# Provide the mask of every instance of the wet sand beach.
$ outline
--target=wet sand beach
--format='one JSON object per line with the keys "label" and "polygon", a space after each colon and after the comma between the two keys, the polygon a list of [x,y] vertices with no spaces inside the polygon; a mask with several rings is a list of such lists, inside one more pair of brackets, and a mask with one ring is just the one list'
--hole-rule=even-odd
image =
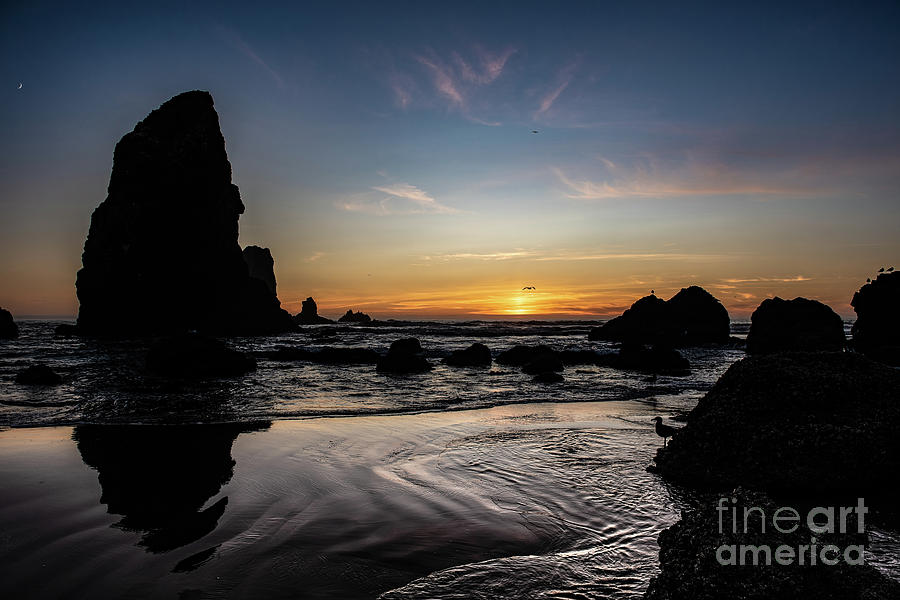
{"label": "wet sand beach", "polygon": [[387,592],[387,597],[578,597],[587,593],[616,598],[638,598],[657,567],[656,534],[678,518],[678,504],[661,481],[644,470],[658,444],[647,417],[682,409],[685,397],[641,401],[565,404],[528,404],[443,413],[292,420],[236,425],[99,425],[13,429],[0,432],[0,476],[5,484],[0,505],[1,586],[6,597],[258,597],[371,598]]}

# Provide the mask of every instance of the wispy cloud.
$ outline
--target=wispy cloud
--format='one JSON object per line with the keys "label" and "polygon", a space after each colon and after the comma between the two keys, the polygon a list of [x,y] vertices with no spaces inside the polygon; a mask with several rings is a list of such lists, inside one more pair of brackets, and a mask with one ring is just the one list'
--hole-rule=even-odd
{"label": "wispy cloud", "polygon": [[471,122],[489,126],[499,126],[500,122],[479,115],[486,106],[480,91],[501,77],[510,58],[518,51],[514,48],[508,47],[498,52],[492,52],[477,45],[467,53],[456,51],[441,55],[430,48],[411,57],[414,61],[425,68],[429,85],[436,93],[437,99],[412,94],[414,87],[413,78],[415,71],[408,73],[398,71],[388,79],[397,103],[404,110],[415,102],[434,105],[446,104],[450,110],[457,112]]}
{"label": "wispy cloud", "polygon": [[431,70],[435,86],[439,93],[445,96],[456,106],[463,106],[465,102],[462,95],[459,90],[451,69],[436,59],[430,59],[423,56],[417,56],[416,59]]}
{"label": "wispy cloud", "polygon": [[326,256],[326,253],[318,251],[316,251],[310,256],[305,259],[305,262],[311,263],[319,260],[325,256]]}
{"label": "wispy cloud", "polygon": [[341,201],[335,204],[339,209],[350,212],[360,212],[380,216],[422,214],[453,214],[461,212],[453,207],[442,204],[426,192],[414,185],[406,183],[395,183],[389,185],[373,186],[370,192],[357,195],[357,197]]}
{"label": "wispy cloud", "polygon": [[732,255],[719,254],[672,252],[667,253],[653,252],[600,252],[588,250],[576,251],[568,251],[564,250],[552,252],[523,248],[516,248],[505,251],[475,253],[471,252],[455,252],[423,256],[422,260],[443,262],[461,260],[492,261],[503,261],[524,259],[542,262],[553,261],[563,262],[572,261],[636,260],[699,260],[706,261],[733,258]]}
{"label": "wispy cloud", "polygon": [[540,102],[539,107],[534,114],[534,118],[538,118],[551,109],[556,101],[563,92],[570,84],[574,77],[574,73],[577,67],[577,61],[569,64],[560,71],[557,77],[557,81],[553,87],[543,96]]}
{"label": "wispy cloud", "polygon": [[459,52],[452,52],[453,61],[457,66],[461,79],[483,85],[490,84],[501,76],[507,62],[517,49],[510,47],[496,54],[490,52],[477,45],[475,49],[480,68],[476,67],[461,56]]}
{"label": "wispy cloud", "polygon": [[[598,200],[628,198],[654,198],[696,196],[725,196],[732,195],[787,196],[809,195],[818,191],[811,187],[805,187],[795,181],[788,182],[783,185],[773,185],[757,182],[763,177],[754,177],[723,165],[688,162],[671,169],[663,169],[652,160],[626,168],[603,157],[599,159],[606,177],[598,180],[571,177],[558,167],[551,168],[559,181],[567,188],[566,197],[583,200]],[[771,181],[778,180],[770,174],[767,179]]]}
{"label": "wispy cloud", "polygon": [[798,274],[797,276],[781,278],[775,277],[760,277],[741,279],[723,279],[722,281],[728,284],[750,283],[759,282],[774,282],[785,283],[810,281],[813,279]]}
{"label": "wispy cloud", "polygon": [[502,261],[532,257],[536,254],[532,251],[518,249],[514,251],[486,253],[473,253],[465,252],[423,256],[422,259],[428,261],[440,261],[444,262],[458,260]]}
{"label": "wispy cloud", "polygon": [[281,75],[260,57],[260,56],[237,32],[221,26],[218,29],[221,35],[225,38],[227,42],[253,61],[272,77],[279,88],[284,87],[285,83]]}

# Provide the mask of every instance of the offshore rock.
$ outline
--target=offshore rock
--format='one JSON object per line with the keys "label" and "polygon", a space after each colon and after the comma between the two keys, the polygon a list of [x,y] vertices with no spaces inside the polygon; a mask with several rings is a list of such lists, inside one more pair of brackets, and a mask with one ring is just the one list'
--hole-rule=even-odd
{"label": "offshore rock", "polygon": [[422,356],[423,350],[418,340],[414,338],[399,339],[392,343],[387,354],[378,361],[376,368],[378,372],[382,372],[399,374],[424,372],[432,369],[432,365]]}
{"label": "offshore rock", "polygon": [[204,91],[181,93],[153,111],[116,145],[107,198],[94,211],[76,283],[79,302],[78,330],[83,334],[118,336],[172,333],[193,330],[218,334],[270,334],[296,329],[274,294],[274,280],[251,278],[238,243],[238,220],[244,209],[238,189],[231,181],[231,167],[211,95]]}
{"label": "offshore rock", "polygon": [[621,315],[590,331],[588,339],[623,342],[631,344],[657,344],[674,347],[698,345],[708,343],[725,343],[729,341],[730,331],[730,320],[726,309],[715,297],[698,285],[682,289],[667,302],[653,295],[641,298]]}
{"label": "offshore rock", "polygon": [[294,321],[299,325],[303,325],[324,324],[333,323],[333,321],[317,314],[317,305],[312,297],[309,297],[301,303],[301,312],[293,317]]}
{"label": "offshore rock", "polygon": [[751,326],[748,333],[746,346],[748,354],[766,354],[778,352],[801,351],[840,351],[845,343],[842,320],[830,307],[817,301],[804,298],[786,300],[776,297],[764,300],[751,316]]}
{"label": "offshore rock", "polygon": [[19,333],[18,331],[18,327],[14,321],[11,313],[4,309],[0,308],[0,339],[8,339],[17,338]]}
{"label": "offshore rock", "polygon": [[62,383],[62,378],[48,366],[42,363],[37,363],[26,368],[18,372],[15,379],[16,383],[31,385],[54,385]]}
{"label": "offshore rock", "polygon": [[856,349],[877,360],[896,366],[900,366],[900,272],[882,273],[872,282],[864,285],[854,295],[851,303],[857,315],[857,319],[852,328],[853,341]]}
{"label": "offshore rock", "polygon": [[360,311],[354,312],[350,309],[342,316],[338,320],[339,323],[351,323],[368,324],[372,322],[372,320],[370,316]]}
{"label": "offshore rock", "polygon": [[449,366],[460,367],[471,367],[490,366],[492,362],[492,357],[489,348],[483,344],[479,343],[474,343],[467,348],[462,350],[454,350],[449,357],[445,358],[443,362]]}

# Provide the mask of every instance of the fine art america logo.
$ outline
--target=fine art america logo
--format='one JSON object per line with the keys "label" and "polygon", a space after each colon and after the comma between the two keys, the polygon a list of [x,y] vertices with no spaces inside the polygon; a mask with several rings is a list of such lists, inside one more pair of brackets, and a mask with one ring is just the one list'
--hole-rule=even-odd
{"label": "fine art america logo", "polygon": [[[832,543],[824,543],[818,536],[865,534],[865,515],[868,511],[863,498],[858,498],[856,506],[824,507],[814,507],[803,515],[794,508],[785,506],[769,511],[757,506],[742,506],[739,511],[736,498],[724,498],[719,499],[716,509],[718,513],[718,531],[720,535],[734,534],[760,536],[760,542],[768,535],[774,538],[783,538],[776,544],[723,544],[716,549],[716,559],[722,565],[770,565],[774,564],[783,565],[814,566],[819,564],[836,565],[842,562],[849,565],[864,565],[865,546],[861,545],[847,545],[842,549]],[[803,542],[792,545],[784,543],[784,537],[795,533],[791,539]],[[804,534],[809,533],[808,543]]]}

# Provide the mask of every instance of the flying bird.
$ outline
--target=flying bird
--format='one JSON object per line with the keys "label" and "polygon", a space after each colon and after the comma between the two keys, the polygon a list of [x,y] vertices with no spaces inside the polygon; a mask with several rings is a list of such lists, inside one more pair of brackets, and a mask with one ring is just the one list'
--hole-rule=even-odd
{"label": "flying bird", "polygon": [[540,132],[537,130],[531,130],[531,133],[533,134],[537,134]]}
{"label": "flying bird", "polygon": [[526,286],[521,289],[523,290],[536,290],[536,287],[534,286]]}
{"label": "flying bird", "polygon": [[676,428],[663,424],[661,417],[656,417],[653,419],[655,422],[655,431],[657,435],[664,438],[664,448],[667,443],[667,438],[676,435],[680,430]]}

